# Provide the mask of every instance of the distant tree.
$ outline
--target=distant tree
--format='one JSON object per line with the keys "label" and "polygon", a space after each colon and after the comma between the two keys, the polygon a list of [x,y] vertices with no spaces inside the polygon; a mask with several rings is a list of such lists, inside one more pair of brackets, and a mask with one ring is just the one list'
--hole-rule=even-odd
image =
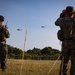
{"label": "distant tree", "polygon": [[58,58],[59,56],[60,58],[60,54],[55,54],[50,56],[50,60],[57,60]]}
{"label": "distant tree", "polygon": [[60,51],[56,49],[52,49],[52,54],[55,54],[60,53],[58,54],[62,53]]}
{"label": "distant tree", "polygon": [[9,45],[7,45],[8,51],[8,58],[14,58],[15,55],[13,53],[13,47]]}
{"label": "distant tree", "polygon": [[8,48],[8,58],[21,59],[22,59],[23,54],[24,52],[24,59],[28,59],[41,60],[39,59],[44,60],[55,60],[60,56],[61,52],[60,51],[56,49],[52,49],[52,47],[46,47],[42,49],[36,48],[34,47],[32,50],[30,49],[26,51],[22,51],[21,49],[8,45],[7,44]]}
{"label": "distant tree", "polygon": [[46,47],[41,50],[41,54],[51,55],[52,53],[52,48],[50,47]]}
{"label": "distant tree", "polygon": [[22,50],[18,48],[8,45],[7,44],[8,50],[8,57],[11,58],[17,58],[18,59],[22,57]]}
{"label": "distant tree", "polygon": [[31,59],[38,59],[36,60],[40,59],[39,55],[41,54],[41,50],[38,48],[33,48],[32,50],[28,50],[27,53],[29,53],[31,55]]}
{"label": "distant tree", "polygon": [[30,49],[26,51],[28,52],[26,53],[32,54],[32,50]]}
{"label": "distant tree", "polygon": [[34,48],[32,51],[33,55],[34,54],[40,55],[41,54],[41,50],[37,48]]}
{"label": "distant tree", "polygon": [[24,59],[32,59],[32,55],[27,52],[25,52],[24,55]]}

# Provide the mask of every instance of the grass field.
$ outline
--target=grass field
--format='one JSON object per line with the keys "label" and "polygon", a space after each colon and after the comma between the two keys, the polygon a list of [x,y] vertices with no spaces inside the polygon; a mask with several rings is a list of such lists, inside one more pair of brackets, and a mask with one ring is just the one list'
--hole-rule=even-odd
{"label": "grass field", "polygon": [[[0,75],[58,75],[59,73],[60,65],[60,61],[57,61],[57,62],[53,68],[49,74],[49,72],[51,68],[55,61],[47,60],[23,60],[23,66],[22,64],[22,60],[16,59],[18,60],[13,59],[9,59],[7,63],[8,68],[7,69],[5,72],[2,72],[0,68]],[[69,75],[70,63],[68,65],[68,75]],[[22,68],[22,69],[21,70],[21,68]]]}

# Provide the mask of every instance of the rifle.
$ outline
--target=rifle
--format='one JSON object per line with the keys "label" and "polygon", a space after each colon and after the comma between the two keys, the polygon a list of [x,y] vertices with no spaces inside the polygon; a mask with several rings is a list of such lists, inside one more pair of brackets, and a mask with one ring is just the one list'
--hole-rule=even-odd
{"label": "rifle", "polygon": [[5,25],[6,28],[8,29],[7,25],[8,21],[7,21]]}

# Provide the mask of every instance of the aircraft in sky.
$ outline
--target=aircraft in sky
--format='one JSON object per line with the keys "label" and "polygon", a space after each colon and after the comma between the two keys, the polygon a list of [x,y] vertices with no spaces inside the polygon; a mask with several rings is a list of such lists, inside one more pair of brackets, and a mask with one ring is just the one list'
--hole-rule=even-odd
{"label": "aircraft in sky", "polygon": [[17,29],[17,31],[22,31],[22,29]]}
{"label": "aircraft in sky", "polygon": [[41,28],[45,28],[45,26],[41,26]]}

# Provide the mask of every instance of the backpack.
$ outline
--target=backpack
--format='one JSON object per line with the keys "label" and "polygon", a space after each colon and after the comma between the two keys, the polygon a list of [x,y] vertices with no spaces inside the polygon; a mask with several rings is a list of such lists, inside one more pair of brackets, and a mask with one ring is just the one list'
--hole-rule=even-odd
{"label": "backpack", "polygon": [[[73,18],[69,18],[67,17],[62,20],[60,30],[58,30],[57,35],[58,39],[62,41],[63,40],[65,39],[66,40],[74,38],[75,37],[75,32],[73,28],[74,24],[73,22]],[[74,37],[73,37],[73,36],[74,36]]]}
{"label": "backpack", "polygon": [[61,41],[63,41],[62,35],[62,31],[60,30],[58,30],[57,34],[57,38]]}

